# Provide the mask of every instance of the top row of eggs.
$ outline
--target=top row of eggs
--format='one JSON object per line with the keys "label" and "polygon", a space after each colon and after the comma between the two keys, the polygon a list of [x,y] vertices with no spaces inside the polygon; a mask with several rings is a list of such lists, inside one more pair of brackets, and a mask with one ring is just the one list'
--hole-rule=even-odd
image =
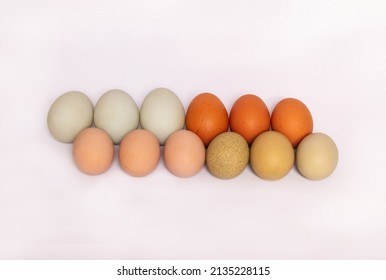
{"label": "top row of eggs", "polygon": [[249,146],[257,136],[270,128],[283,134],[288,138],[295,148],[306,135],[311,133],[313,129],[313,122],[311,114],[306,106],[299,100],[292,98],[283,99],[275,106],[271,117],[267,107],[263,100],[256,95],[248,94],[239,97],[232,106],[229,116],[224,105],[218,97],[210,93],[201,93],[194,98],[189,105],[185,115],[184,107],[177,95],[168,89],[164,88],[156,88],[145,97],[140,110],[131,96],[125,92],[117,89],[111,90],[102,95],[95,106],[95,110],[89,98],[83,93],[76,91],[68,92],[58,97],[51,106],[47,116],[48,127],[53,136],[61,142],[72,143],[77,135],[84,129],[91,126],[94,122],[96,127],[102,129],[108,133],[115,144],[119,144],[126,134],[140,125],[144,129],[151,131],[158,139],[160,144],[164,145],[169,135],[185,126],[200,137],[206,147],[217,135],[230,129],[244,137]]}

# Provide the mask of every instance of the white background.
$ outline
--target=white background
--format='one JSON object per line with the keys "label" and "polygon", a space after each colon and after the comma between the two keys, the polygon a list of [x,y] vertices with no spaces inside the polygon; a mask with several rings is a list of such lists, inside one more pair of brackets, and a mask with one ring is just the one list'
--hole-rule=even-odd
{"label": "white background", "polygon": [[[385,127],[386,83],[386,1],[239,1],[41,1],[22,1],[0,0],[0,258],[5,259],[380,259],[386,258],[386,131]],[[177,178],[167,171],[162,161],[151,175],[143,178],[132,178],[121,170],[116,159],[107,173],[94,177],[81,174],[72,162],[71,145],[56,142],[47,130],[46,119],[49,106],[62,93],[72,90],[84,91],[94,103],[106,91],[116,87],[127,91],[139,105],[149,91],[160,86],[170,88],[178,95],[186,108],[196,94],[206,91],[215,93],[229,110],[239,95],[253,92],[264,100],[271,111],[278,101],[286,97],[297,97],[307,105],[313,115],[315,131],[327,133],[336,141],[340,154],[337,170],[328,179],[316,182],[306,180],[294,169],[282,180],[271,182],[257,178],[249,167],[239,176],[231,180],[220,180],[210,175],[205,168],[196,176],[186,179]]]}

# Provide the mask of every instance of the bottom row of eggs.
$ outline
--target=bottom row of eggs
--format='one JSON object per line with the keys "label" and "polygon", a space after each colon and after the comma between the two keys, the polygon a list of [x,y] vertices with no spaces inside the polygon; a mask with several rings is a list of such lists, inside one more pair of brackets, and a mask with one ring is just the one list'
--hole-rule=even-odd
{"label": "bottom row of eggs", "polygon": [[[328,177],[334,170],[338,161],[338,150],[333,140],[324,133],[313,133],[304,138],[295,152],[290,142],[283,134],[273,131],[264,132],[254,139],[250,148],[244,138],[235,132],[225,132],[220,134],[212,140],[206,150],[204,144],[198,136],[189,130],[178,130],[168,137],[164,147],[164,161],[167,168],[170,172],[179,177],[190,177],[198,173],[205,163],[210,173],[216,177],[223,179],[228,179],[238,176],[245,169],[249,162],[254,172],[260,177],[267,180],[277,180],[287,175],[295,163],[301,174],[308,179],[317,180]],[[160,159],[161,151],[159,143],[155,135],[147,130],[136,129],[126,134],[119,146],[118,156],[121,168],[131,176],[141,177],[150,174],[156,167]],[[98,128],[86,128],[76,138],[73,145],[73,155],[75,163],[82,172],[91,175],[98,175],[108,170],[113,162],[114,154],[114,145],[109,135],[104,131]]]}

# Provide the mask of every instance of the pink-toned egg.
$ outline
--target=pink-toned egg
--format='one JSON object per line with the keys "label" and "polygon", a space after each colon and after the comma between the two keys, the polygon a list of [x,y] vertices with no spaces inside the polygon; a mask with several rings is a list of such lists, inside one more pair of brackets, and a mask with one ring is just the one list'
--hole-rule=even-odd
{"label": "pink-toned egg", "polygon": [[114,149],[113,142],[109,135],[104,131],[100,129],[96,128],[87,128],[79,133],[76,137],[73,144],[73,156],[75,163],[80,170],[84,173],[91,175],[97,175],[102,173],[109,169],[112,163],[114,156]]}
{"label": "pink-toned egg", "polygon": [[202,141],[199,136],[192,132],[188,130],[179,130],[170,135],[167,140],[164,149],[164,158],[165,164],[169,171],[175,175],[179,177],[190,177],[198,173],[204,164],[205,162],[205,147]]}
{"label": "pink-toned egg", "polygon": [[160,159],[160,147],[159,142],[155,135],[149,131],[141,129],[137,129],[131,131],[125,135],[121,142],[119,149],[119,161],[122,169],[130,175],[138,177],[144,176],[150,174],[156,167]]}

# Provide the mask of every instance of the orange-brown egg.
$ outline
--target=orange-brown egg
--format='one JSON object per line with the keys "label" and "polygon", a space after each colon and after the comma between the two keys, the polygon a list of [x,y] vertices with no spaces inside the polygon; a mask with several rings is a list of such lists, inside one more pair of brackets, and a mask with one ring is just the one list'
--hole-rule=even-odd
{"label": "orange-brown egg", "polygon": [[224,105],[218,97],[213,94],[209,93],[201,93],[194,98],[189,105],[186,115],[186,128],[191,131],[198,135],[201,139],[206,147],[208,146],[211,140],[221,133],[228,130],[229,123],[228,114],[226,109]]}
{"label": "orange-brown egg", "polygon": [[309,110],[304,103],[294,98],[287,98],[280,101],[275,107],[272,113],[271,120],[271,124],[272,130],[277,131],[281,133],[287,137],[290,141],[294,148],[296,148],[302,139],[313,131],[313,121],[312,116]]}
{"label": "orange-brown egg", "polygon": [[109,169],[112,163],[114,156],[114,147],[113,142],[109,135],[104,131],[98,128],[87,128],[79,133],[76,137],[74,141],[73,148],[73,155],[75,163],[80,170],[85,173],[89,175],[97,175],[102,173]]}
{"label": "orange-brown egg", "polygon": [[263,132],[269,130],[270,126],[270,116],[269,111],[266,105],[263,100],[259,97],[255,95],[251,94],[246,94],[237,99],[233,105],[230,114],[230,130],[236,132],[243,136],[248,143],[250,145],[257,136]]}

